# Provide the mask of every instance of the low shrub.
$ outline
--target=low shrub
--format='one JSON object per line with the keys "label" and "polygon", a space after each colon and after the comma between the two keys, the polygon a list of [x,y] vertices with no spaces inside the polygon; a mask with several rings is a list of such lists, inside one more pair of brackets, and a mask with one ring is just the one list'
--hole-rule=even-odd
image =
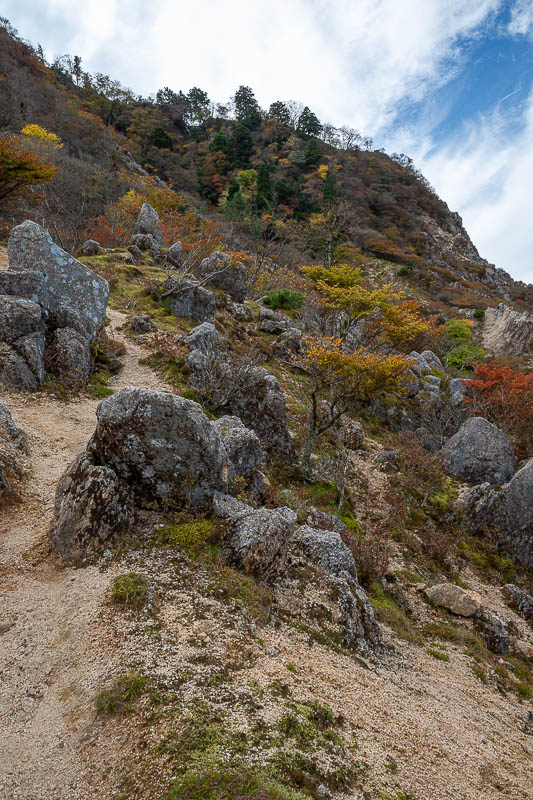
{"label": "low shrub", "polygon": [[286,288],[268,291],[263,300],[264,304],[273,310],[280,309],[297,309],[303,306],[305,302],[305,298],[302,292]]}

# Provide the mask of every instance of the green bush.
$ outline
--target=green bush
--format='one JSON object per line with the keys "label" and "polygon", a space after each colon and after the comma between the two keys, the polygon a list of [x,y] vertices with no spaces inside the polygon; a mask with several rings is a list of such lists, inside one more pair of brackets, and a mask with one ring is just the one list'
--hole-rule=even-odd
{"label": "green bush", "polygon": [[460,319],[451,319],[446,322],[446,336],[448,340],[453,343],[468,343],[472,341],[473,328],[473,324],[470,320]]}
{"label": "green bush", "polygon": [[479,319],[483,319],[485,316],[485,310],[483,309],[477,308],[479,309],[475,309],[473,314],[474,318]]}
{"label": "green bush", "polygon": [[402,277],[406,276],[410,274],[413,268],[409,265],[403,265],[398,268],[397,272],[397,276]]}
{"label": "green bush", "polygon": [[112,591],[112,599],[115,603],[124,605],[140,607],[145,601],[148,593],[148,587],[146,577],[139,573],[132,572],[116,577],[113,582]]}
{"label": "green bush", "polygon": [[460,344],[455,346],[447,353],[446,358],[447,364],[459,370],[472,369],[471,362],[482,362],[484,357],[484,349],[478,346],[471,343]]}
{"label": "green bush", "polygon": [[285,288],[274,290],[267,292],[263,301],[265,305],[274,310],[279,309],[296,309],[302,307],[305,302],[305,297],[301,292]]}

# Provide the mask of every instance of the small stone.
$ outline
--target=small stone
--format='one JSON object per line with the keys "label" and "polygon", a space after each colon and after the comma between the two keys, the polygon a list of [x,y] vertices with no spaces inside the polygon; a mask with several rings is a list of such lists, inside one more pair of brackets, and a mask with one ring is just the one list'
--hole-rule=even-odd
{"label": "small stone", "polygon": [[424,588],[424,592],[428,598],[437,605],[447,609],[453,614],[465,617],[471,617],[477,614],[480,609],[480,603],[463,589],[455,584],[447,583],[443,583]]}

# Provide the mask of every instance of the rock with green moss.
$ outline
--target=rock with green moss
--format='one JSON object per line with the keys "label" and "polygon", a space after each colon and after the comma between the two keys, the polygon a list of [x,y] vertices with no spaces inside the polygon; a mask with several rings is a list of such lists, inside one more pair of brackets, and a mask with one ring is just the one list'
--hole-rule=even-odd
{"label": "rock with green moss", "polygon": [[465,422],[457,433],[449,439],[443,448],[443,453],[446,467],[452,475],[462,478],[477,485],[486,481],[500,485],[505,483],[512,477],[515,467],[515,460],[513,448],[507,434],[482,417],[472,417]]}

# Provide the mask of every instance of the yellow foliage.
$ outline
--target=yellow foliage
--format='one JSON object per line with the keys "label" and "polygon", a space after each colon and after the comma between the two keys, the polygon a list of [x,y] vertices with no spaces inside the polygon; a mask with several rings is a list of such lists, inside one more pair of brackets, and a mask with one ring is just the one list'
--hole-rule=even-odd
{"label": "yellow foliage", "polygon": [[55,134],[38,125],[33,123],[34,124],[28,124],[22,129],[21,133],[33,139],[51,146],[55,149],[60,149],[63,145],[60,138]]}
{"label": "yellow foliage", "polygon": [[345,396],[351,395],[359,401],[370,399],[377,391],[401,391],[401,381],[410,363],[404,356],[397,354],[383,354],[370,352],[361,348],[352,353],[346,352],[342,349],[342,342],[339,338],[329,337],[320,339],[315,337],[307,340],[302,365],[313,378],[315,382],[329,388],[330,394]]}
{"label": "yellow foliage", "polygon": [[321,164],[318,168],[318,173],[319,177],[323,180],[325,180],[328,174],[329,168],[330,167],[326,164]]}

